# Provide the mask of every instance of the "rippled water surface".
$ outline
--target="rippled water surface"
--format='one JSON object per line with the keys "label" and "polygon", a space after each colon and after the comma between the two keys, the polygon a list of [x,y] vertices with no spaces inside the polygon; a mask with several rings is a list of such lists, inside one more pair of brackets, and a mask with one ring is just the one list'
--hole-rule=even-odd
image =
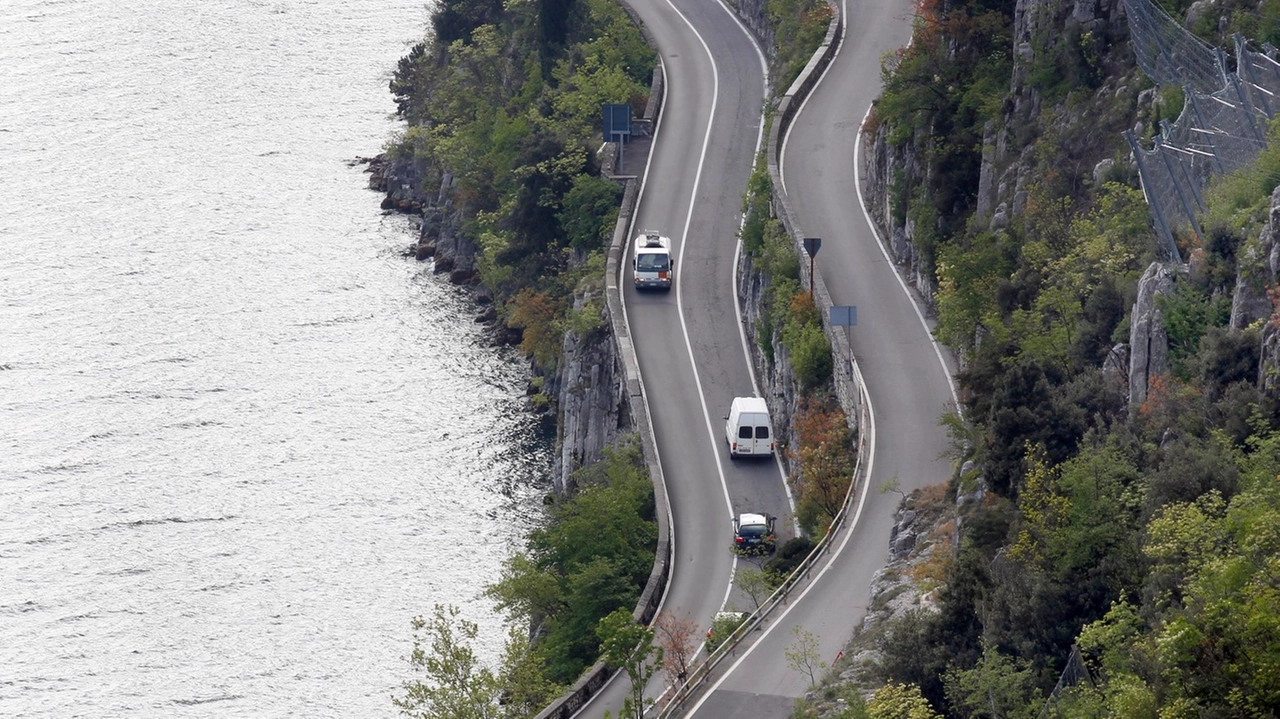
{"label": "rippled water surface", "polygon": [[400,253],[412,239],[409,219],[381,213],[356,157],[376,154],[392,131],[389,70],[428,23],[423,0],[6,0],[0,19],[0,494],[0,717],[374,717],[395,715],[389,699],[408,675],[409,620],[439,602],[455,603],[483,627],[483,654],[496,659],[503,631],[479,593],[535,516],[549,452],[521,407],[526,375],[516,359],[489,348],[466,297]]}

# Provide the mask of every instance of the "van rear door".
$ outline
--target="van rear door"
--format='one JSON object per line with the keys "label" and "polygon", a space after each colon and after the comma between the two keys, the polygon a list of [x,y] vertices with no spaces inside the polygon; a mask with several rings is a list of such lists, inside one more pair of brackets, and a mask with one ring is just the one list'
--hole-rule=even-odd
{"label": "van rear door", "polygon": [[[767,454],[771,452],[773,447],[769,420],[768,415],[754,413],[749,416],[751,423],[751,430],[753,434],[753,454]],[[743,429],[748,429],[745,425]]]}

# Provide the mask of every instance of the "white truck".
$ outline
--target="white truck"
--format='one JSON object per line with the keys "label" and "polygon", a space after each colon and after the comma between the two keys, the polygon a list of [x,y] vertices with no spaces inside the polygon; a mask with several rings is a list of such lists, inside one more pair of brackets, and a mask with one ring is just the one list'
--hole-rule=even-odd
{"label": "white truck", "polygon": [[674,260],[671,255],[671,243],[669,238],[654,230],[644,230],[635,240],[633,267],[633,280],[636,288],[658,288],[670,290],[674,279]]}

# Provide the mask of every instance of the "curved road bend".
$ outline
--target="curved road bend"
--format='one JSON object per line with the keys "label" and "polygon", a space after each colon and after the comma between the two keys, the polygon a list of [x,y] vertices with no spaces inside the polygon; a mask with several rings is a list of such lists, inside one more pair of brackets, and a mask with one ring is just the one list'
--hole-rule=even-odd
{"label": "curved road bend", "polygon": [[910,37],[910,3],[902,0],[843,1],[847,30],[841,50],[792,124],[785,142],[781,168],[785,188],[803,234],[824,239],[815,267],[825,281],[835,304],[858,306],[858,325],[849,331],[874,413],[870,476],[860,507],[855,499],[854,524],[835,538],[835,555],[814,572],[814,580],[802,586],[801,593],[767,622],[761,636],[689,713],[702,718],[789,717],[795,700],[807,690],[808,678],[787,667],[783,652],[796,641],[792,631],[796,626],[818,635],[823,665],[830,665],[865,613],[871,579],[888,561],[888,540],[899,495],[877,491],[885,482],[897,479],[903,492],[947,480],[950,469],[940,455],[947,447],[947,437],[937,420],[955,405],[950,375],[953,370],[936,350],[922,316],[882,250],[858,199],[854,149],[862,119],[880,88],[880,56],[907,43]]}
{"label": "curved road bend", "polygon": [[[671,237],[676,261],[676,287],[669,292],[637,292],[630,282],[630,251],[622,269],[623,300],[641,372],[673,515],[674,542],[671,579],[661,611],[687,616],[696,626],[698,642],[725,601],[735,564],[731,550],[731,512],[753,509],[780,516],[780,525],[790,523],[790,509],[777,462],[729,462],[723,438],[723,418],[734,396],[755,394],[750,366],[744,353],[732,281],[742,196],[760,142],[764,91],[764,59],[749,34],[720,3],[703,0],[628,0],[657,40],[666,78],[666,94],[630,238],[648,227]],[[617,715],[628,687],[626,676],[619,676],[577,713],[580,718],[597,719],[608,709]],[[649,695],[661,692],[664,675],[649,686]],[[628,165],[627,172],[638,173],[645,168]]]}

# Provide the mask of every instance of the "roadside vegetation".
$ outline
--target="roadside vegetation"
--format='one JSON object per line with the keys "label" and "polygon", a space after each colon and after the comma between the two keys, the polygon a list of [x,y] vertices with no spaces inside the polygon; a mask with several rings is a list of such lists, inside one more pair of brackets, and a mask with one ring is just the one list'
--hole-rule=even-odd
{"label": "roadside vegetation", "polygon": [[[778,219],[770,217],[769,209],[772,187],[763,155],[759,157],[744,198],[745,219],[741,235],[744,251],[764,280],[763,302],[756,328],[758,345],[765,360],[771,364],[779,360],[778,349],[783,350],[795,377],[798,395],[794,427],[798,446],[783,448],[801,469],[790,480],[796,495],[797,515],[809,548],[822,537],[841,507],[851,484],[855,463],[854,436],[834,394],[832,347],[822,327],[822,317],[809,292],[801,287],[800,259],[795,245]],[[771,566],[776,582],[790,569],[780,561]],[[801,549],[782,547],[789,555],[801,554]]]}
{"label": "roadside vegetation", "polygon": [[[601,142],[599,120],[602,104],[629,103],[638,117],[646,104],[656,57],[620,4],[612,0],[534,0],[506,3],[495,0],[442,0],[433,15],[428,36],[399,61],[389,86],[406,129],[385,148],[388,158],[412,167],[423,195],[432,197],[448,186],[447,222],[460,223],[460,233],[476,242],[478,280],[492,293],[500,322],[522,331],[520,347],[542,374],[558,366],[566,330],[586,336],[602,329],[602,291],[605,259],[621,199],[621,185],[602,177],[596,151]],[[601,656],[601,620],[618,610],[632,611],[652,569],[657,535],[651,484],[634,440],[574,475],[569,492],[549,499],[547,524],[529,534],[524,550],[511,557],[488,594],[511,620],[511,635],[499,667],[490,670],[477,659],[473,646],[477,628],[459,619],[455,608],[441,606],[414,622],[415,643],[409,662],[420,678],[407,683],[395,702],[402,715],[413,717],[524,718],[540,711]]]}
{"label": "roadside vegetation", "polygon": [[[910,612],[892,622],[877,646],[881,659],[870,671],[884,688],[869,697],[850,687],[828,686],[822,696],[844,700],[841,719],[900,717],[1260,717],[1280,713],[1280,592],[1275,581],[1280,563],[1280,405],[1262,386],[1262,340],[1278,317],[1234,330],[1228,324],[1231,299],[1246,256],[1256,250],[1280,164],[1277,132],[1254,166],[1218,180],[1206,195],[1205,240],[1179,238],[1189,266],[1160,306],[1171,371],[1153,380],[1144,403],[1128,406],[1127,363],[1105,369],[1117,346],[1127,343],[1138,278],[1157,257],[1149,214],[1120,132],[1138,125],[1149,137],[1170,111],[1161,93],[1142,115],[1117,87],[1151,87],[1136,69],[1126,40],[1073,31],[1038,36],[1023,93],[1034,91],[1043,103],[1036,113],[1017,113],[1011,96],[1013,4],[922,2],[912,43],[885,61],[884,88],[865,129],[883,132],[894,151],[912,156],[921,172],[896,177],[890,194],[894,214],[915,226],[914,249],[937,288],[937,336],[960,353],[963,417],[950,417],[958,463],[973,462],[949,487],[951,498],[985,486],[985,500],[965,516],[959,538],[930,597],[934,610]],[[1022,207],[1001,227],[974,220],[984,129],[990,123],[1009,131],[1030,163]],[[1280,31],[1280,15],[1273,6],[1227,2],[1192,27],[1223,46],[1237,28],[1261,43]],[[1181,18],[1191,3],[1179,2],[1165,9]]]}
{"label": "roadside vegetation", "polygon": [[556,368],[566,329],[588,332],[600,326],[601,295],[574,311],[574,292],[584,285],[602,287],[605,251],[616,221],[622,186],[601,176],[596,151],[601,141],[599,123],[602,104],[630,104],[636,117],[644,114],[656,56],[622,7],[613,0],[532,0],[507,4],[494,0],[443,0],[433,16],[430,34],[399,61],[389,86],[407,128],[386,147],[387,155],[415,166],[425,196],[435,197],[445,179],[451,177],[450,203],[461,220],[463,234],[477,241],[479,279],[493,294],[501,321],[524,331],[521,348],[543,372]]}
{"label": "roadside vegetation", "polygon": [[776,55],[770,69],[771,84],[775,94],[780,96],[786,92],[804,68],[824,39],[833,15],[831,7],[823,0],[767,0],[766,13],[770,26],[774,32],[774,48]]}
{"label": "roadside vegetation", "polygon": [[[600,329],[601,293],[574,308],[584,289],[603,287],[604,256],[617,216],[621,186],[600,176],[595,150],[601,140],[597,125],[602,103],[630,103],[636,116],[644,109],[656,56],[615,0],[531,0],[527,2],[444,0],[433,17],[430,34],[401,59],[389,85],[407,129],[386,147],[388,157],[414,166],[423,194],[433,198],[444,183],[464,235],[477,241],[479,281],[493,294],[500,321],[521,331],[521,349],[542,373],[557,367],[566,330],[585,335]],[[461,619],[455,607],[436,606],[430,615],[414,620],[414,647],[409,661],[416,675],[393,700],[404,717],[511,719],[535,715],[603,656],[641,679],[665,668],[678,676],[687,670],[689,630],[669,624],[653,630],[635,626],[630,616],[652,568],[657,536],[652,487],[634,440],[574,475],[570,492],[550,499],[547,526],[534,530],[487,592],[513,626],[498,668],[487,668],[474,653],[478,627]],[[816,468],[795,483],[801,492],[806,530],[820,535],[838,507],[832,498],[847,490],[851,439],[831,395],[832,359],[816,307],[800,288],[798,259],[776,222],[759,215],[768,193],[767,172],[748,221],[759,235],[743,239],[766,254],[757,256],[771,278],[768,321],[797,371],[805,396],[798,458]],[[771,0],[766,10],[779,46],[771,83],[782,91],[791,84],[825,36],[831,12],[822,0]],[[804,559],[813,542],[806,538],[790,542],[771,563],[767,576],[777,578]],[[622,713],[640,716],[639,696]],[[762,571],[760,593],[769,591]]]}
{"label": "roadside vegetation", "polygon": [[485,591],[510,620],[510,635],[498,669],[487,668],[475,655],[476,627],[458,618],[456,608],[437,606],[430,617],[414,619],[414,647],[409,664],[422,677],[406,683],[395,703],[404,716],[428,719],[513,719],[536,715],[600,658],[603,638],[628,630],[617,616],[604,623],[603,619],[620,612],[627,623],[652,570],[657,538],[653,491],[637,442],[631,441],[573,476],[578,489],[569,495],[552,497],[546,525],[531,532],[524,549],[507,560],[500,579]]}

